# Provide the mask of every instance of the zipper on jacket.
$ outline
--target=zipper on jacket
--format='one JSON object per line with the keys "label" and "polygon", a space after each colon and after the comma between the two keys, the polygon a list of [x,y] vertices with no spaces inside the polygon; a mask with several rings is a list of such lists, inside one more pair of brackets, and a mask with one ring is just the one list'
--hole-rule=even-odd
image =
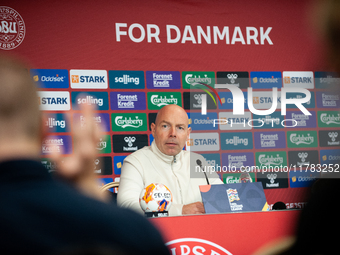
{"label": "zipper on jacket", "polygon": [[174,159],[172,163],[171,164],[171,169],[176,178],[179,189],[179,191],[181,199],[181,204],[183,204],[183,200],[181,188],[178,178],[174,171],[173,166],[174,163],[176,163],[176,156],[174,156]]}

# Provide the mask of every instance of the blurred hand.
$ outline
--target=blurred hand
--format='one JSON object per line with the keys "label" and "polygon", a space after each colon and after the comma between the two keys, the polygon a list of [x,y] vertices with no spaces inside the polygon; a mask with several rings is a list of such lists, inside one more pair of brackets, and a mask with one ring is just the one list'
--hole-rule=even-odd
{"label": "blurred hand", "polygon": [[[58,169],[57,173],[63,178],[75,185],[81,192],[89,196],[102,200],[107,200],[105,193],[101,193],[94,171],[94,161],[97,157],[97,144],[101,137],[101,127],[96,124],[94,120],[94,107],[90,105],[80,105],[81,114],[85,117],[85,125],[81,126],[78,120],[74,125],[72,129],[73,145],[74,150],[72,156],[65,158],[61,158],[61,153],[55,152],[58,150],[52,150],[53,152],[51,155],[52,159],[56,162]],[[71,124],[72,111],[68,117]]]}
{"label": "blurred hand", "polygon": [[183,206],[182,209],[182,214],[204,214],[205,212],[204,206],[202,202],[196,202],[194,203],[188,204]]}

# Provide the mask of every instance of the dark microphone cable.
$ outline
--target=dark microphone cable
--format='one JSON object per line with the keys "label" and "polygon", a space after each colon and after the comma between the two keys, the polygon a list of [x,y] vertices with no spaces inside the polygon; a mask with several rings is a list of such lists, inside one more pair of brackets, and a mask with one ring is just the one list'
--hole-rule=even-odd
{"label": "dark microphone cable", "polygon": [[201,160],[197,159],[196,162],[196,164],[200,167],[204,174],[208,185],[210,185],[208,178],[206,173],[203,169]]}

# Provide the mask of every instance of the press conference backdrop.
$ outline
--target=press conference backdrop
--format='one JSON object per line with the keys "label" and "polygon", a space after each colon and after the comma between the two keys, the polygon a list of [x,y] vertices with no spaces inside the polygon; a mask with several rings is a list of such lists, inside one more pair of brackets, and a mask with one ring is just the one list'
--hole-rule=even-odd
{"label": "press conference backdrop", "polygon": [[[182,106],[188,113],[193,131],[186,147],[203,155],[212,166],[235,166],[238,171],[221,172],[220,177],[226,182],[238,182],[240,166],[296,166],[297,171],[292,170],[281,173],[251,173],[251,179],[262,182],[269,205],[282,200],[290,208],[301,208],[304,204],[306,187],[321,174],[311,169],[299,168],[305,164],[331,164],[337,160],[340,150],[340,117],[338,113],[339,99],[328,87],[336,78],[335,74],[327,71],[323,64],[323,52],[317,36],[307,19],[311,1],[223,1],[88,1],[80,3],[76,1],[4,1],[0,8],[0,49],[27,59],[33,66],[30,72],[39,89],[40,109],[49,115],[46,124],[51,135],[42,144],[42,161],[50,171],[57,167],[48,160],[52,144],[57,145],[67,158],[73,151],[71,132],[72,124],[65,116],[71,109],[76,110],[79,104],[93,104],[97,106],[96,122],[104,124],[105,137],[96,145],[100,156],[94,161],[94,170],[103,183],[119,180],[124,158],[131,153],[150,144],[153,139],[150,128],[158,110],[164,105],[173,103]],[[203,90],[189,90],[192,81],[205,83],[213,87],[217,84],[231,84],[239,87],[247,100],[248,86],[253,89],[253,103],[256,109],[269,109],[273,101],[272,88],[300,86],[311,91],[311,100],[303,105],[313,114],[307,117],[296,106],[287,106],[287,116],[282,116],[280,107],[281,93],[278,94],[278,107],[275,112],[266,116],[253,115],[245,102],[245,116],[232,115],[232,93],[227,90],[220,90],[218,94],[223,102],[216,105],[208,94],[207,115],[201,115]],[[214,126],[210,122],[214,119],[228,120],[229,124]],[[77,111],[71,118],[85,124],[84,117]],[[286,119],[295,119],[296,127],[283,127]],[[288,93],[287,98],[300,98],[305,96],[301,93]],[[261,119],[264,124],[258,128],[253,120]],[[237,124],[231,126],[230,121]]]}

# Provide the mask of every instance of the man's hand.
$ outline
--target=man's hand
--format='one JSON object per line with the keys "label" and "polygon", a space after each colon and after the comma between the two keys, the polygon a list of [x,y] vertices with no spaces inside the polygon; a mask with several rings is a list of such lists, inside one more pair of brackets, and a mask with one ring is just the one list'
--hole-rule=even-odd
{"label": "man's hand", "polygon": [[202,202],[196,202],[194,203],[188,204],[183,206],[182,211],[182,213],[183,215],[188,214],[204,214],[205,212],[205,210]]}
{"label": "man's hand", "polygon": [[[73,125],[72,132],[74,151],[71,157],[63,158],[61,157],[61,153],[52,153],[51,157],[57,164],[58,169],[57,173],[63,178],[75,185],[82,193],[100,200],[106,200],[105,193],[101,192],[94,171],[94,161],[97,156],[97,145],[101,137],[101,127],[94,122],[94,110],[92,106],[88,105],[82,105],[80,109],[85,119],[85,125],[81,125],[79,121]],[[69,117],[71,123],[71,118],[70,116],[74,114],[70,114]]]}

